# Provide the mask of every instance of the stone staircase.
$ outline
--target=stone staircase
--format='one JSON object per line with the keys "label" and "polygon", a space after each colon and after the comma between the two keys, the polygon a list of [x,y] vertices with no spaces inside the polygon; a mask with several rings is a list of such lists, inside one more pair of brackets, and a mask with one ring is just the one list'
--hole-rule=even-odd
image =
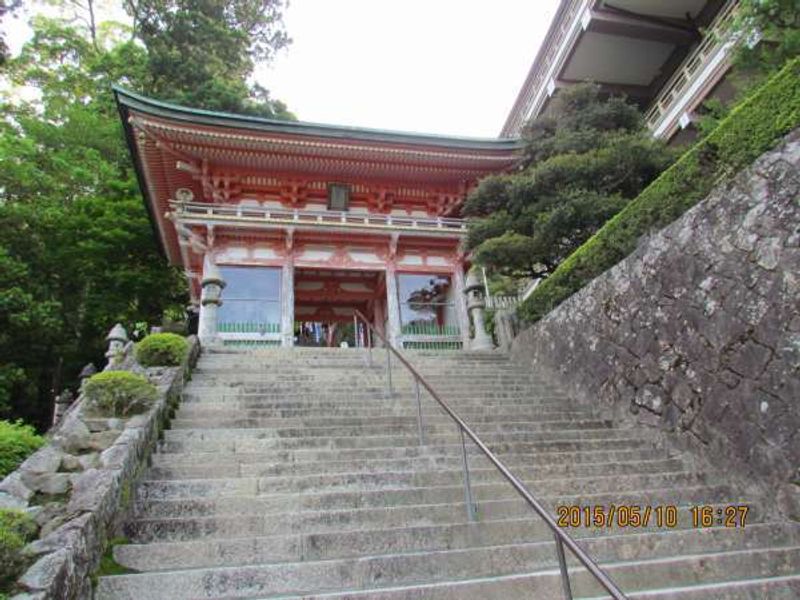
{"label": "stone staircase", "polygon": [[[259,351],[206,353],[199,362],[180,408],[136,494],[136,512],[126,531],[131,543],[114,548],[115,560],[135,573],[99,578],[97,600],[166,600],[300,598],[449,599],[563,598],[552,533],[476,449],[470,448],[470,466],[479,522],[467,521],[462,483],[461,448],[457,429],[430,398],[423,396],[426,446],[419,446],[412,382],[395,362],[393,398],[385,397],[385,355],[369,369],[361,350],[268,349]],[[558,505],[676,505],[679,518],[675,528],[573,528],[568,530],[631,598],[684,599],[800,598],[800,526],[770,516],[771,506],[727,477],[724,465],[705,470],[689,457],[668,450],[653,431],[617,427],[497,353],[408,354],[408,358],[553,513]],[[692,528],[689,506],[729,504],[750,506],[746,528]],[[570,559],[574,597],[607,597],[586,572]]]}

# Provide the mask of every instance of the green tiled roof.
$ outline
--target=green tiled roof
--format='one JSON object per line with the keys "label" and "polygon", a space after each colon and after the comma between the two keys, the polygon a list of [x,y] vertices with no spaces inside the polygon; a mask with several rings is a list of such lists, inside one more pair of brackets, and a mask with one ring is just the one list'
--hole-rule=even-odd
{"label": "green tiled roof", "polygon": [[295,134],[329,138],[425,145],[468,150],[514,150],[522,146],[518,138],[476,138],[414,133],[375,129],[272,119],[192,108],[173,104],[149,98],[135,93],[115,85],[113,89],[116,101],[121,112],[124,107],[152,115],[185,122],[258,131]]}

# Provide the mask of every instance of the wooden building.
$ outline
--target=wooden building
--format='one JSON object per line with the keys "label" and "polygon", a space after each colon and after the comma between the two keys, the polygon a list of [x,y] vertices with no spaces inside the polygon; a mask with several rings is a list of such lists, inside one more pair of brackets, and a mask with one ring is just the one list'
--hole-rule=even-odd
{"label": "wooden building", "polygon": [[[336,324],[353,324],[354,308],[362,312],[399,347],[469,347],[469,324],[463,289],[467,259],[461,246],[467,230],[459,211],[467,193],[481,177],[513,167],[520,143],[515,139],[473,139],[424,135],[273,120],[204,111],[162,103],[121,89],[114,89],[124,128],[159,243],[169,262],[185,270],[193,303],[200,307],[200,334],[204,341],[231,344],[283,345],[331,343]],[[349,343],[363,344],[364,327],[352,329]]]}

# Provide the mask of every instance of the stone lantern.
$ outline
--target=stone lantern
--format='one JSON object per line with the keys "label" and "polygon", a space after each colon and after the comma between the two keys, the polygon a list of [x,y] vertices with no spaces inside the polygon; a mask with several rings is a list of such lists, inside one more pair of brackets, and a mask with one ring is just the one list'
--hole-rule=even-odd
{"label": "stone lantern", "polygon": [[200,314],[199,318],[198,335],[201,344],[205,346],[217,344],[220,340],[218,332],[218,307],[222,305],[222,291],[226,284],[211,254],[207,253],[204,260]]}
{"label": "stone lantern", "polygon": [[464,290],[467,297],[467,309],[472,320],[474,331],[474,337],[470,345],[470,350],[490,350],[494,348],[492,340],[486,331],[484,323],[484,311],[485,307],[484,288],[479,278],[475,269],[473,267],[468,274]]}
{"label": "stone lantern", "polygon": [[125,328],[118,322],[111,330],[107,336],[106,339],[108,343],[108,349],[105,355],[110,365],[115,365],[119,363],[123,356],[125,346],[129,340]]}

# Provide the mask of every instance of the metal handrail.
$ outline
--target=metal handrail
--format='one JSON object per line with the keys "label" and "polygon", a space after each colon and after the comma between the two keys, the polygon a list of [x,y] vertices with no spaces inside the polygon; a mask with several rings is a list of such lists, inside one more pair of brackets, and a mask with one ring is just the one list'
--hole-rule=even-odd
{"label": "metal handrail", "polygon": [[420,383],[454,422],[458,426],[461,440],[466,509],[470,521],[476,521],[476,512],[471,487],[465,440],[465,433],[528,504],[544,521],[553,532],[565,598],[569,600],[573,599],[564,550],[565,545],[577,559],[611,596],[617,600],[628,600],[613,581],[572,538],[558,526],[555,520],[546,509],[527,488],[489,448],[455,410],[451,408],[409,362],[357,308],[354,313],[366,326],[369,333],[367,340],[369,365],[373,363],[371,334],[375,334],[385,344],[387,365],[387,392],[390,397],[393,393],[391,374],[391,354],[414,376],[415,393],[418,411],[418,424],[420,445],[424,445],[420,388]]}

